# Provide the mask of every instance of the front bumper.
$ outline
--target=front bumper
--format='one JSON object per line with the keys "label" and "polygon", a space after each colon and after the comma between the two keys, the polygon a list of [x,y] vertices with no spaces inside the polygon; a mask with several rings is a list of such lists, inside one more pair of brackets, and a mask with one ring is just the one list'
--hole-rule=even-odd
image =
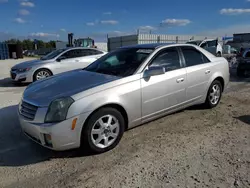
{"label": "front bumper", "polygon": [[[86,115],[82,115],[75,117],[70,118],[62,122],[57,123],[53,124],[39,123],[35,123],[31,121],[27,120],[21,115],[18,112],[21,127],[26,136],[27,136],[34,141],[39,144],[47,148],[57,151],[61,151],[78,148],[80,147],[81,139],[81,132],[84,122],[87,117]],[[77,121],[76,126],[74,130],[72,130],[72,121],[77,117]],[[50,135],[51,139],[51,144],[48,144],[48,143],[45,138],[45,135]]]}
{"label": "front bumper", "polygon": [[22,73],[19,73],[15,71],[10,71],[10,76],[12,80],[12,81],[16,82],[20,82],[27,83],[33,82],[33,75],[31,71],[26,72]]}

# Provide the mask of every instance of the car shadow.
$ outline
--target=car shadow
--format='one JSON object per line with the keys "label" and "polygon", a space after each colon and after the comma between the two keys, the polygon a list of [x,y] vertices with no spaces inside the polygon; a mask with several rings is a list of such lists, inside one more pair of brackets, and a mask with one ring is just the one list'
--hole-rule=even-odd
{"label": "car shadow", "polygon": [[62,152],[58,152],[47,149],[35,143],[26,137],[23,133],[20,127],[17,114],[17,110],[18,106],[14,105],[15,106],[10,106],[0,109],[0,123],[1,121],[0,130],[0,166],[8,166],[12,167],[15,166],[24,166],[32,164],[40,163],[41,162],[48,161],[55,158],[69,158],[89,156],[95,155],[87,150],[82,151],[78,150],[73,150]]}
{"label": "car shadow", "polygon": [[243,116],[235,117],[235,119],[237,119],[246,124],[250,125],[250,115],[245,115]]}
{"label": "car shadow", "polygon": [[3,78],[5,79],[1,79],[0,82],[0,87],[6,87],[4,88],[9,87],[24,87],[28,85],[27,83],[15,83],[10,79],[12,78]]}

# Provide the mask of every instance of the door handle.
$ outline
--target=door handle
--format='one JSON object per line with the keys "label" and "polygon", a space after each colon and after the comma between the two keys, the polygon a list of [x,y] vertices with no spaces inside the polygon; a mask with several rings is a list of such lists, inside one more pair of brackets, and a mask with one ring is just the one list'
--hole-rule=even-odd
{"label": "door handle", "polygon": [[210,70],[206,70],[205,73],[205,74],[209,74],[211,71]]}
{"label": "door handle", "polygon": [[178,84],[179,83],[184,81],[184,78],[180,78],[176,80]]}
{"label": "door handle", "polygon": [[79,60],[75,60],[75,62],[79,62]]}

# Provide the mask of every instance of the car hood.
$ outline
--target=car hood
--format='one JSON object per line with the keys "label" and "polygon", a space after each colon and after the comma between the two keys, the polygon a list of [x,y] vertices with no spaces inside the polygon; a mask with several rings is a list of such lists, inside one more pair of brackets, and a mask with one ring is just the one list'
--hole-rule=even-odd
{"label": "car hood", "polygon": [[115,80],[120,79],[120,77],[113,76],[107,75],[81,70],[72,71],[56,75],[40,81],[35,82],[25,89],[23,96],[23,99],[34,104],[38,106],[47,106],[55,99],[62,97],[72,96],[78,93],[98,86]]}
{"label": "car hood", "polygon": [[12,67],[12,69],[18,69],[27,68],[37,65],[45,63],[46,63],[50,62],[48,61],[37,60],[39,59],[36,60],[26,61],[18,64]]}

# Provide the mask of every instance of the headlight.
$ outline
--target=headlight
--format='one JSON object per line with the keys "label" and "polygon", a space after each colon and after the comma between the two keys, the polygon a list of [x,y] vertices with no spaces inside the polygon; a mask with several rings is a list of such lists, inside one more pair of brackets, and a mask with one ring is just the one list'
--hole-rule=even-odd
{"label": "headlight", "polygon": [[22,72],[26,72],[32,69],[30,68],[23,68],[21,69],[17,69],[17,72],[22,73]]}
{"label": "headlight", "polygon": [[60,98],[53,101],[51,103],[48,109],[45,119],[45,123],[49,123],[58,122],[65,120],[68,112],[68,110],[71,105],[74,101],[71,97],[63,97],[65,98]]}

